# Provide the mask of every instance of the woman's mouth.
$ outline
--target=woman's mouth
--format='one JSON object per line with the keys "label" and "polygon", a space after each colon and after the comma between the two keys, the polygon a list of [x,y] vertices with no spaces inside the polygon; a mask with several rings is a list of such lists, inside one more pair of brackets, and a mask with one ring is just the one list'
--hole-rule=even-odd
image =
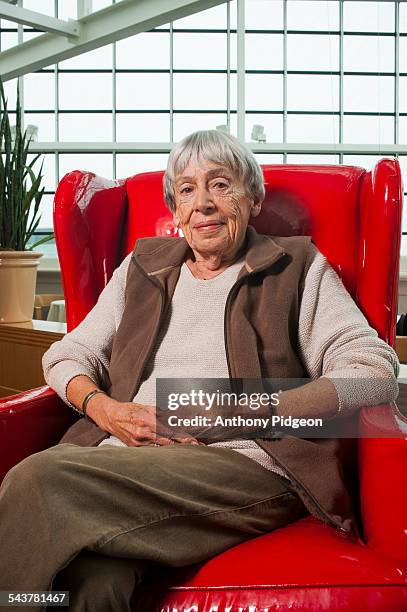
{"label": "woman's mouth", "polygon": [[195,223],[194,229],[198,230],[198,231],[203,233],[216,231],[220,227],[224,225],[224,223],[220,221],[206,221],[196,224]]}

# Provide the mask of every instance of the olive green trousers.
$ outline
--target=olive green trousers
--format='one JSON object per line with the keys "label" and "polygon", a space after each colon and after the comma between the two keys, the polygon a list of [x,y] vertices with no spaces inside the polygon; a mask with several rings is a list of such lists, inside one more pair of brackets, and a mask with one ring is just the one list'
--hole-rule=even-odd
{"label": "olive green trousers", "polygon": [[286,478],[266,469],[253,460],[231,449],[198,445],[119,447],[108,445],[97,447],[82,447],[71,444],[60,444],[26,458],[8,472],[0,488],[0,590],[70,590],[70,611],[128,611],[131,595],[149,564],[155,563],[176,567],[203,561],[253,537],[259,536],[309,514]]}

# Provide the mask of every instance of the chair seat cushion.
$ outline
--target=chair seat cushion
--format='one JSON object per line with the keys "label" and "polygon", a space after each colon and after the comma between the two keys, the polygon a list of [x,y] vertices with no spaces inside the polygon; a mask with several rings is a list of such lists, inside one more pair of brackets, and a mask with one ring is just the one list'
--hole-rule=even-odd
{"label": "chair seat cushion", "polygon": [[356,543],[347,536],[311,516],[307,516],[299,521],[234,547],[203,563],[183,568],[154,568],[137,597],[137,606],[132,609],[155,610],[166,612],[243,611],[257,612],[261,610],[358,610],[372,608],[376,610],[395,611],[407,610],[407,564],[379,555],[361,543]]}

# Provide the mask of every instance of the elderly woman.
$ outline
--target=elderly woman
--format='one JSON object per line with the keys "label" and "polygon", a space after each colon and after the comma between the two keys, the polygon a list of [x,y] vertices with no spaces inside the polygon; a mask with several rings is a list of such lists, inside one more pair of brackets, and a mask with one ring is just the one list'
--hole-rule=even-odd
{"label": "elderly woman", "polygon": [[[286,435],[270,439],[224,439],[205,444],[200,435],[161,435],[157,428],[155,391],[157,378],[312,378],[311,382],[280,394],[276,415],[317,416],[344,423],[359,407],[393,400],[396,395],[397,358],[393,350],[376,336],[328,263],[308,237],[274,238],[257,234],[248,222],[260,213],[264,194],[262,171],[250,151],[232,136],[215,131],[202,131],[190,135],[172,149],[164,179],[164,196],[185,238],[150,238],[137,241],[134,251],[124,259],[101,294],[96,305],[80,325],[49,349],[43,360],[45,378],[63,399],[83,416],[68,431],[58,445],[27,458],[9,472],[0,491],[0,558],[9,560],[0,577],[0,589],[69,589],[72,610],[128,610],[131,594],[149,563],[177,566],[203,561],[233,546],[295,520],[309,512],[343,532],[354,533],[354,519],[349,496],[342,479],[343,440],[325,438],[312,440]],[[21,538],[20,526],[32,526]]]}

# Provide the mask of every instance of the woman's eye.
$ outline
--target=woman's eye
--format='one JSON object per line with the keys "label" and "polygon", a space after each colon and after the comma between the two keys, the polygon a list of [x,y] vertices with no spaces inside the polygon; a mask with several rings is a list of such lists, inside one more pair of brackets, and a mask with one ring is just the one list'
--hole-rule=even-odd
{"label": "woman's eye", "polygon": [[228,187],[228,184],[222,181],[219,181],[214,184],[214,187],[218,188],[223,189]]}
{"label": "woman's eye", "polygon": [[183,194],[187,194],[191,192],[192,190],[192,188],[190,187],[183,187],[182,189],[181,187],[180,193]]}

